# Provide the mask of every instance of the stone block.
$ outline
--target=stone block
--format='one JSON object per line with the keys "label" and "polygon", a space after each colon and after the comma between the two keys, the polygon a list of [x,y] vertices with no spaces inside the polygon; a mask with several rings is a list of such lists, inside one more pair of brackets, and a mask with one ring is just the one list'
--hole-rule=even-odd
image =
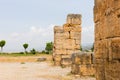
{"label": "stone block", "polygon": [[63,49],[55,49],[54,52],[54,54],[59,54],[57,55],[62,54],[60,55],[64,54],[67,54],[67,51]]}
{"label": "stone block", "polygon": [[62,58],[61,63],[61,64],[63,67],[70,66],[71,66],[72,62],[71,63],[71,58]]}
{"label": "stone block", "polygon": [[110,58],[115,59],[120,59],[120,38],[119,37],[117,38],[118,37],[111,39],[109,50],[109,51],[110,56],[109,54]]}
{"label": "stone block", "polygon": [[74,74],[79,74],[79,65],[73,64],[71,66],[71,73]]}
{"label": "stone block", "polygon": [[63,33],[64,32],[63,27],[57,26],[55,26],[54,29],[54,33]]}
{"label": "stone block", "polygon": [[67,23],[70,24],[81,24],[81,15],[79,14],[68,14],[67,19]]}
{"label": "stone block", "polygon": [[61,62],[59,61],[54,61],[54,65],[57,66],[61,66]]}
{"label": "stone block", "polygon": [[64,39],[69,39],[70,37],[70,33],[68,32],[64,32]]}
{"label": "stone block", "polygon": [[120,0],[114,0],[114,9],[116,10],[120,9]]}
{"label": "stone block", "polygon": [[100,59],[104,59],[109,58],[109,44],[108,46],[109,40],[107,39],[103,40],[97,41],[95,43],[95,49],[94,50],[95,54],[95,58]]}
{"label": "stone block", "polygon": [[70,34],[70,38],[73,39],[80,40],[81,36],[80,38],[81,34],[80,32],[75,32],[71,31]]}
{"label": "stone block", "polygon": [[78,73],[82,76],[90,76],[95,75],[95,70],[93,65],[81,65],[79,66],[80,70],[79,68],[80,72],[79,70],[80,73]]}
{"label": "stone block", "polygon": [[54,59],[56,62],[60,62],[61,60],[61,55],[60,54],[56,54],[55,56],[54,54]]}
{"label": "stone block", "polygon": [[75,48],[75,40],[73,39],[65,39],[63,46],[63,49],[72,50],[76,49]]}
{"label": "stone block", "polygon": [[106,63],[105,72],[105,80],[119,80],[120,78],[119,74],[120,76],[120,62],[117,60],[113,60],[115,61],[112,61],[107,64]]}
{"label": "stone block", "polygon": [[82,40],[77,39],[76,41],[75,39],[75,44],[78,45],[80,45],[81,41]]}
{"label": "stone block", "polygon": [[80,25],[67,24],[66,24],[64,25],[63,26],[64,32],[74,31],[77,32],[81,32],[81,28]]}
{"label": "stone block", "polygon": [[76,51],[72,50],[66,50],[66,54],[69,55],[70,55]]}

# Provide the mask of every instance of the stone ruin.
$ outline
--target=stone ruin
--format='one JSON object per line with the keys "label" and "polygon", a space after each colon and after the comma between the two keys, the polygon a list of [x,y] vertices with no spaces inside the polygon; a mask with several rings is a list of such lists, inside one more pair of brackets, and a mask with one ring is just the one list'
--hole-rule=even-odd
{"label": "stone ruin", "polygon": [[120,80],[120,0],[95,0],[94,13],[95,30],[95,51],[94,49],[95,55],[95,59],[96,75],[96,79],[99,80]]}
{"label": "stone ruin", "polygon": [[80,48],[81,36],[81,15],[79,14],[70,14],[67,16],[67,20],[66,23],[62,26],[55,26],[54,29],[54,45],[53,54],[53,58],[55,65],[59,65],[66,66],[71,64],[71,54],[73,53],[80,52]]}
{"label": "stone ruin", "polygon": [[83,76],[94,76],[95,74],[94,61],[94,59],[93,52],[82,52],[78,53],[72,54],[72,59],[71,72],[73,74]]}

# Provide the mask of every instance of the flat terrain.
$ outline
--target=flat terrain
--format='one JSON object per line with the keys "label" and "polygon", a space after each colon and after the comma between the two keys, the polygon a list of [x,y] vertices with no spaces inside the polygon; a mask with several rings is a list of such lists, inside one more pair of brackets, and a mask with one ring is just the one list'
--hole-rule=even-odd
{"label": "flat terrain", "polygon": [[47,61],[43,62],[36,62],[37,58],[41,57],[45,57],[47,56],[36,56],[20,57],[6,57],[2,56],[1,58],[0,56],[0,80],[95,80],[95,78],[86,77],[82,78],[84,77],[80,78],[81,77],[71,75],[70,71],[71,71],[70,67],[66,68],[63,68],[59,66],[53,66],[53,61],[52,63],[51,58],[52,57],[48,56],[47,57]]}

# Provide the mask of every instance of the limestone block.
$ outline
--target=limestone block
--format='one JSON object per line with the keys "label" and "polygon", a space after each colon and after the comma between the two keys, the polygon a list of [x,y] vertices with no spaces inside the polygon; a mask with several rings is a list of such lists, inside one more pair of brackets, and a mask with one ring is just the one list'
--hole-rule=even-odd
{"label": "limestone block", "polygon": [[78,45],[80,45],[81,40],[77,39],[76,41],[75,39],[75,44]]}
{"label": "limestone block", "polygon": [[105,71],[105,80],[119,80],[120,78],[119,74],[120,76],[120,62],[116,60],[114,61],[113,61],[108,64],[106,64]]}
{"label": "limestone block", "polygon": [[62,45],[64,41],[64,39],[55,39],[54,42],[55,46],[58,45]]}
{"label": "limestone block", "polygon": [[64,55],[63,53],[62,58],[71,58],[71,55],[65,54]]}
{"label": "limestone block", "polygon": [[54,33],[57,33],[55,32],[59,33],[63,33],[63,27],[57,26],[55,26],[54,29]]}
{"label": "limestone block", "polygon": [[96,23],[95,26],[95,40],[98,41],[96,40],[106,39],[109,35],[109,30],[107,26],[106,20],[105,19],[101,21]]}
{"label": "limestone block", "polygon": [[55,49],[54,52],[54,54],[67,54],[67,51],[63,49]]}
{"label": "limestone block", "polygon": [[56,33],[54,34],[55,38],[55,39],[64,38],[64,33]]}
{"label": "limestone block", "polygon": [[63,45],[61,44],[57,44],[57,46],[56,44],[54,48],[59,50],[60,49],[64,48],[63,47]]}
{"label": "limestone block", "polygon": [[73,64],[71,66],[71,73],[74,74],[79,74],[79,65]]}
{"label": "limestone block", "polygon": [[66,50],[66,54],[72,55],[70,54],[74,53],[74,50]]}
{"label": "limestone block", "polygon": [[61,63],[62,66],[67,67],[65,66],[70,66],[72,64],[71,59],[72,58],[62,58]]}
{"label": "limestone block", "polygon": [[103,26],[106,27],[109,33],[108,34],[107,38],[117,37],[120,36],[120,18],[118,18],[119,13],[120,15],[120,10],[117,10],[115,14],[111,14],[111,15],[106,17],[106,20],[107,26]]}
{"label": "limestone block", "polygon": [[101,21],[104,17],[104,14],[106,9],[107,3],[106,5],[106,0],[95,0],[94,15],[95,13],[94,18],[95,24],[97,21]]}
{"label": "limestone block", "polygon": [[67,19],[67,23],[70,24],[81,24],[81,15],[79,14],[68,14]]}
{"label": "limestone block", "polygon": [[105,80],[105,66],[102,64],[95,64],[96,68],[95,66],[96,69],[94,70],[96,71],[95,74],[96,80]]}
{"label": "limestone block", "polygon": [[73,50],[75,45],[75,40],[71,39],[65,39],[63,46],[63,50],[64,49],[72,50],[71,49]]}
{"label": "limestone block", "polygon": [[83,76],[87,76],[94,75],[95,74],[95,70],[93,65],[81,65],[79,66],[80,70],[79,68],[80,72],[79,70],[80,73],[79,74]]}
{"label": "limestone block", "polygon": [[59,61],[54,61],[54,65],[56,66],[60,66],[61,64],[61,62]]}
{"label": "limestone block", "polygon": [[75,32],[71,31],[70,33],[70,37],[73,39],[80,40],[81,33],[79,32]]}
{"label": "limestone block", "polygon": [[116,38],[118,37],[111,39],[111,41],[109,49],[110,51],[109,50],[110,55],[109,56],[113,58],[111,59],[120,59],[120,37]]}
{"label": "limestone block", "polygon": [[95,54],[95,58],[100,59],[105,59],[109,57],[109,45],[108,44],[109,40],[105,39],[105,40],[96,41],[95,44],[95,49],[94,50]]}
{"label": "limestone block", "polygon": [[80,45],[75,45],[75,49],[77,50],[80,50]]}
{"label": "limestone block", "polygon": [[114,6],[115,10],[119,9],[120,7],[120,0],[114,0]]}
{"label": "limestone block", "polygon": [[63,25],[63,28],[65,32],[73,31],[77,32],[81,32],[81,28],[80,25],[67,24]]}
{"label": "limestone block", "polygon": [[70,33],[68,32],[64,32],[64,39],[69,39],[70,37]]}
{"label": "limestone block", "polygon": [[87,64],[85,65],[89,64],[92,64],[92,58],[91,54],[87,53],[86,54],[84,53],[80,56],[81,60],[81,64]]}
{"label": "limestone block", "polygon": [[56,54],[54,57],[54,60],[59,62],[60,60],[61,62],[61,55],[60,54]]}

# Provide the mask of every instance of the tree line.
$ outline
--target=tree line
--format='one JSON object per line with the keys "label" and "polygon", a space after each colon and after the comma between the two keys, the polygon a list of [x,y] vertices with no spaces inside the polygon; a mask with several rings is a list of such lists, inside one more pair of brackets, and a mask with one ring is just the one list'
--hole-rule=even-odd
{"label": "tree line", "polygon": [[[53,49],[53,43],[51,42],[47,42],[46,45],[45,50],[41,51],[44,53],[45,53],[49,54],[52,53]],[[0,53],[4,52],[3,51],[3,47],[5,46],[6,42],[5,40],[1,40],[0,42],[1,52]],[[29,44],[27,43],[25,43],[22,45],[24,49],[24,54],[27,54],[27,49],[29,46]],[[30,50],[31,53],[36,54],[36,50],[33,48],[34,49]]]}

